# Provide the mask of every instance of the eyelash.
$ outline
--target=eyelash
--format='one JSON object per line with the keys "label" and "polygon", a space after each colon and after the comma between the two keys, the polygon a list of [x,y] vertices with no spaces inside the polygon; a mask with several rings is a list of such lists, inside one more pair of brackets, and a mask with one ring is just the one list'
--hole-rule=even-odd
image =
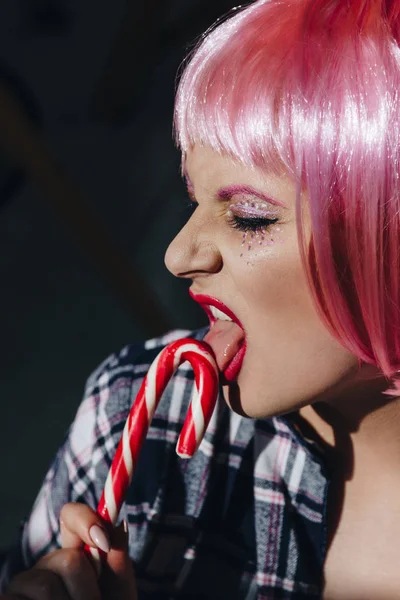
{"label": "eyelash", "polygon": [[255,232],[267,229],[268,227],[277,223],[279,218],[268,219],[270,218],[244,218],[233,215],[229,216],[230,225],[234,228],[243,232]]}

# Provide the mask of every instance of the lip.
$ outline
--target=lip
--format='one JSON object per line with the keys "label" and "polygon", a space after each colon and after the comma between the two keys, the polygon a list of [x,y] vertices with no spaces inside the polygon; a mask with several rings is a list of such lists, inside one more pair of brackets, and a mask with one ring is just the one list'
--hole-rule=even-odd
{"label": "lip", "polygon": [[208,307],[213,306],[219,310],[224,313],[234,322],[245,332],[243,325],[237,317],[224,303],[217,299],[213,297],[205,295],[200,294],[196,294],[190,290],[189,291],[190,296],[204,309],[210,321],[212,326],[217,320],[212,314]]}
{"label": "lip", "polygon": [[[209,307],[212,306],[223,312],[245,332],[245,330],[241,322],[233,312],[221,301],[217,298],[201,294],[197,294],[190,290],[189,291],[190,295],[203,309],[206,313],[212,326],[217,320],[210,311]],[[227,384],[237,379],[237,377],[241,369],[247,347],[246,334],[244,340],[239,350],[222,374],[223,378],[222,384]]]}

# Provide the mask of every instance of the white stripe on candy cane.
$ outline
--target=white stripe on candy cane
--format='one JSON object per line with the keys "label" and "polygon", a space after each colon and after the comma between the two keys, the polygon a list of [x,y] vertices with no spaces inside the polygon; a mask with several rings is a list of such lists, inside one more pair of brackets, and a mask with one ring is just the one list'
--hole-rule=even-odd
{"label": "white stripe on candy cane", "polygon": [[133,471],[133,459],[130,447],[130,418],[128,418],[123,431],[123,455],[127,472],[130,473]]}
{"label": "white stripe on candy cane", "polygon": [[106,484],[104,489],[105,501],[106,506],[110,517],[110,520],[113,524],[116,521],[118,514],[113,488],[113,482],[112,476],[107,478]]}
{"label": "white stripe on candy cane", "polygon": [[145,400],[147,409],[148,417],[148,422],[149,426],[154,413],[157,401],[156,392],[156,385],[157,371],[161,356],[161,352],[156,358],[152,364],[146,376],[145,395]]}

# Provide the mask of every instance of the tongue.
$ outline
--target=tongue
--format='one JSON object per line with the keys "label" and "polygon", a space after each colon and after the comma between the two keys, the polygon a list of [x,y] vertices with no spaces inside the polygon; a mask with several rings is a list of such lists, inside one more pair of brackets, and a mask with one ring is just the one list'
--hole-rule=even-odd
{"label": "tongue", "polygon": [[203,340],[208,343],[214,352],[219,370],[223,372],[235,356],[240,348],[244,340],[244,332],[236,323],[228,321],[217,320]]}

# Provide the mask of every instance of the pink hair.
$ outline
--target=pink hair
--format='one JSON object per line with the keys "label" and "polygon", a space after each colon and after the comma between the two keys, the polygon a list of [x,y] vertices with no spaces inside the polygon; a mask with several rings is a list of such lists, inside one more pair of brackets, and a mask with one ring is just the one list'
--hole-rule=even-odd
{"label": "pink hair", "polygon": [[[400,3],[396,0],[258,0],[211,29],[194,52],[182,75],[176,98],[175,130],[178,143],[183,153],[194,143],[207,145],[248,165],[262,167],[267,171],[282,172],[282,165],[298,182],[298,210],[302,185],[308,190],[312,224],[312,240],[307,249],[299,217],[299,231],[303,255],[312,289],[323,318],[339,341],[361,361],[377,365],[389,379],[400,371]],[[400,383],[395,381],[398,389],[387,393],[400,394]]]}

